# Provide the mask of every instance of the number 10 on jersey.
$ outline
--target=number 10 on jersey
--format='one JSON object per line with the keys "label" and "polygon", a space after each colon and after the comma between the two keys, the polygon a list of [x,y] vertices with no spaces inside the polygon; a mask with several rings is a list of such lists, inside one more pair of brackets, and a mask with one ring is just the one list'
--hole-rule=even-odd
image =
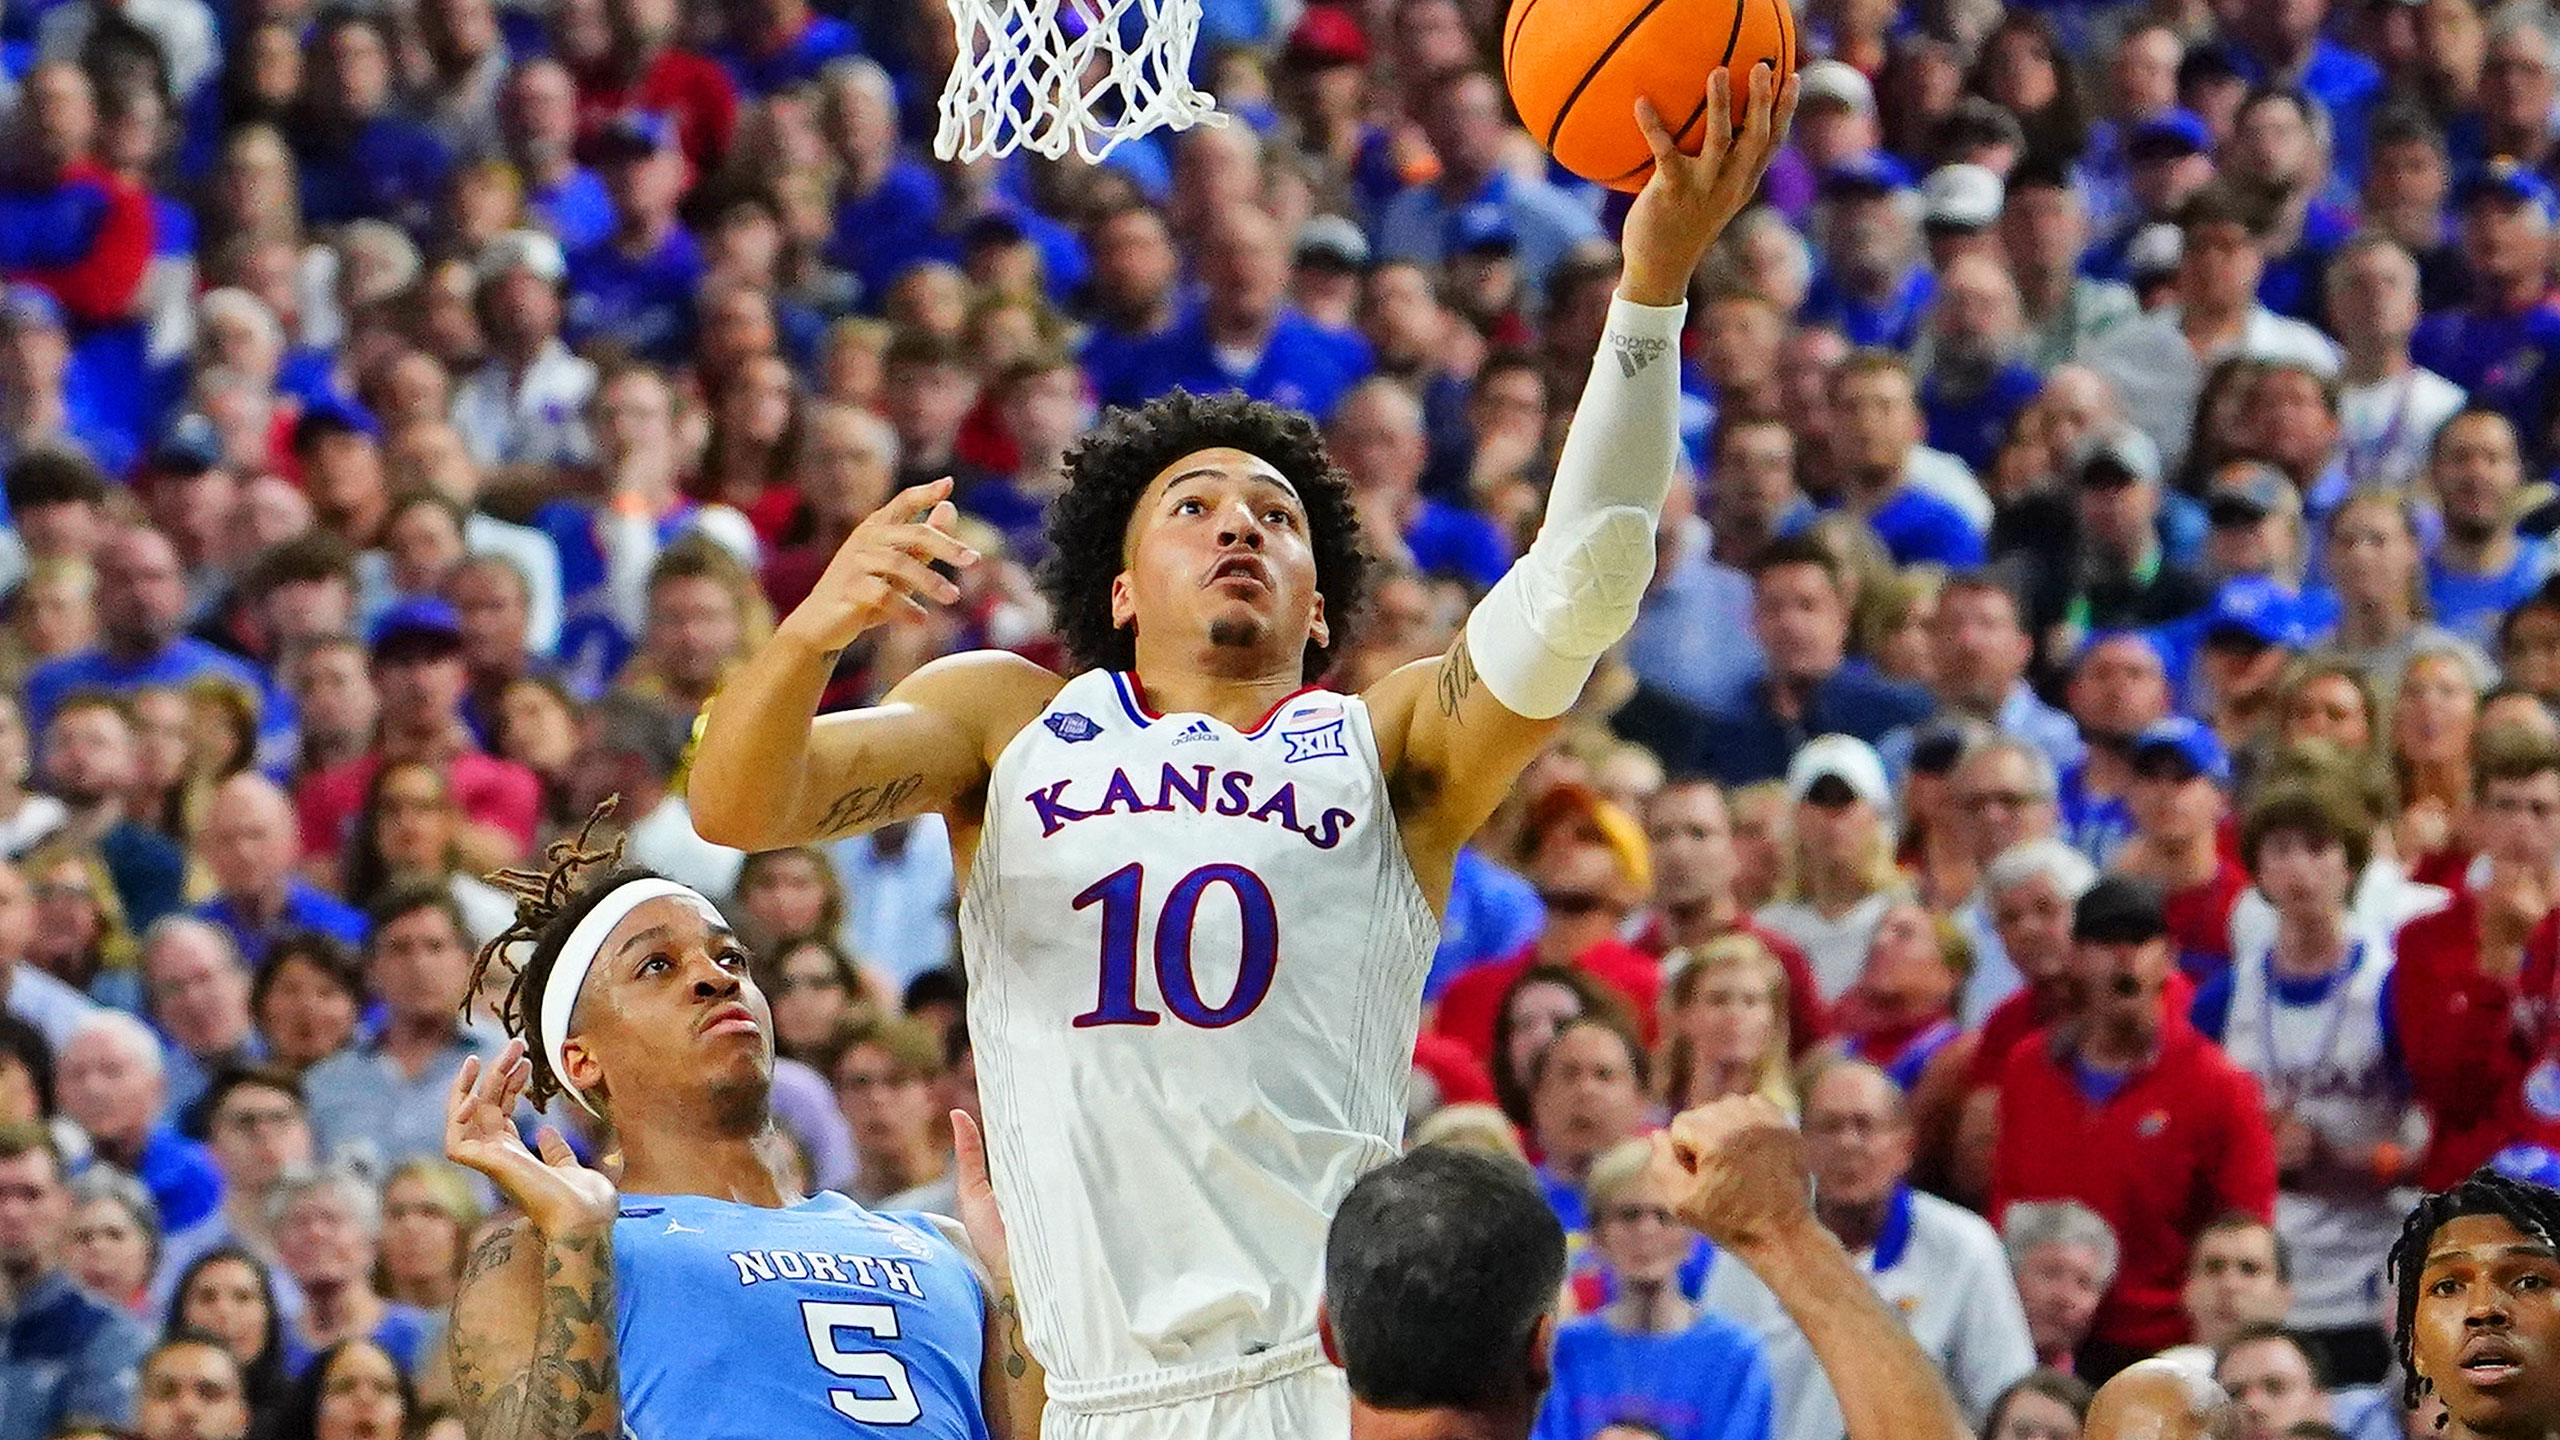
{"label": "number 10 on jersey", "polygon": [[[1268,994],[1275,975],[1279,945],[1276,907],[1269,889],[1255,872],[1235,864],[1204,865],[1183,875],[1166,890],[1157,919],[1153,950],[1156,983],[1164,1008],[1185,1024],[1204,1029],[1226,1028],[1251,1014]],[[1072,901],[1078,911],[1100,906],[1101,926],[1099,991],[1095,1008],[1073,1019],[1077,1028],[1116,1025],[1154,1026],[1163,1017],[1141,1005],[1137,992],[1141,907],[1147,902],[1144,866],[1131,862],[1088,887]],[[1199,993],[1192,942],[1199,908],[1213,886],[1229,890],[1240,913],[1240,950],[1233,991],[1221,1004],[1211,1005]]]}

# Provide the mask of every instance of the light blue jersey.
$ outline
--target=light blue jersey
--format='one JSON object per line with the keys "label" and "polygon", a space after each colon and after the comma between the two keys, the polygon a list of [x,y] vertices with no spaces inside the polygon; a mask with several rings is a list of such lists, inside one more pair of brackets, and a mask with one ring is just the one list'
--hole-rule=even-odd
{"label": "light blue jersey", "polygon": [[959,1251],[922,1216],[873,1214],[829,1192],[787,1208],[758,1207],[695,1196],[624,1195],[614,1233],[624,1440],[989,1440],[979,1393],[985,1310],[976,1275]]}

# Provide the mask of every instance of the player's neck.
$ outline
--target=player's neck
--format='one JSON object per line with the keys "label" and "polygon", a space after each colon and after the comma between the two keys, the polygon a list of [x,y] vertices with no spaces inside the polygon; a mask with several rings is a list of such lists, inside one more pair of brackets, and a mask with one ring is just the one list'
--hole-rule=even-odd
{"label": "player's neck", "polygon": [[788,1206],[805,1197],[794,1187],[786,1187],[771,1160],[762,1135],[705,1134],[694,1128],[663,1124],[627,1127],[622,1134],[626,1164],[622,1187],[628,1193],[663,1195],[696,1195],[741,1204],[770,1208]]}
{"label": "player's neck", "polygon": [[1480,1411],[1443,1408],[1416,1410],[1385,1410],[1353,1398],[1350,1432],[1353,1440],[1526,1440],[1536,1419],[1541,1396],[1521,1395]]}
{"label": "player's neck", "polygon": [[1226,667],[1234,662],[1214,652],[1205,662],[1181,663],[1150,656],[1142,645],[1135,670],[1145,707],[1157,715],[1196,713],[1213,717],[1242,732],[1260,724],[1281,701],[1304,687],[1301,657],[1293,653],[1282,663],[1228,673]]}

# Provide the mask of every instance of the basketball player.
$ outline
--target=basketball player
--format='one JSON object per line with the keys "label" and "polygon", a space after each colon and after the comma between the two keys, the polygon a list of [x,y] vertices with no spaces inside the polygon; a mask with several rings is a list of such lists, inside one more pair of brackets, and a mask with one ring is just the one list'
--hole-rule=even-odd
{"label": "basketball player", "polygon": [[[1328,1235],[1322,1329],[1327,1353],[1345,1368],[1353,1393],[1352,1440],[1526,1440],[1549,1382],[1553,1313],[1565,1266],[1563,1232],[1523,1166],[1473,1152],[1426,1145],[1363,1178],[1345,1199]],[[1967,1432],[1939,1369],[1861,1275],[1857,1263],[1813,1214],[1802,1139],[1780,1110],[1760,1097],[1734,1097],[1683,1113],[1653,1139],[1652,1177],[1685,1225],[1698,1229],[1767,1284],[1802,1331],[1838,1398],[1847,1440],[1954,1440]]]}
{"label": "basketball player", "polygon": [[2450,1440],[2544,1440],[2560,1432],[2560,1192],[2483,1168],[2449,1190],[2426,1197],[2410,1214],[2389,1259],[2397,1290],[2396,1350],[2404,1373],[2404,1404],[2417,1411],[2430,1395],[2445,1408],[2436,1432]]}
{"label": "basketball player", "polygon": [[[449,1336],[454,1383],[469,1432],[479,1440],[747,1440],[833,1435],[1002,1440],[1033,1434],[1040,1380],[1013,1338],[1002,1241],[974,1128],[957,1116],[966,1235],[948,1222],[866,1212],[839,1194],[804,1197],[781,1183],[770,1097],[774,1055],[770,1012],[730,926],[698,892],[583,847],[583,837],[554,847],[554,869],[503,874],[520,896],[518,924],[481,952],[483,969],[512,942],[532,945],[500,1011],[513,1038],[488,1067],[466,1060],[448,1095],[446,1154],[493,1180],[522,1216],[499,1224],[473,1250],[454,1302]],[[528,1150],[510,1118],[528,1092],[538,1104],[564,1092],[612,1129],[625,1162],[618,1182],[581,1164],[553,1129]],[[580,888],[585,869],[608,872]]]}
{"label": "basketball player", "polygon": [[1753,69],[1747,122],[1734,134],[1724,71],[1713,78],[1701,153],[1683,155],[1648,105],[1638,111],[1658,166],[1628,214],[1623,275],[1535,544],[1480,604],[1447,656],[1399,669],[1356,696],[1315,689],[1358,609],[1363,565],[1350,497],[1308,418],[1260,403],[1177,393],[1111,417],[1076,450],[1049,525],[1057,553],[1043,581],[1081,673],[1067,679],[1005,652],[966,653],[922,668],[873,708],[811,720],[838,653],[871,629],[960,593],[934,566],[975,559],[953,536],[947,480],[904,492],[856,530],[814,590],[708,707],[688,793],[703,836],[750,850],[819,841],[932,811],[946,820],[963,889],[960,916],[995,1188],[1017,1248],[1028,1342],[1047,1367],[1051,1437],[1330,1437],[1346,1433],[1347,1396],[1321,1354],[1314,1327],[1326,1219],[1357,1176],[1394,1156],[1422,986],[1456,855],[1573,704],[1600,654],[1629,628],[1647,582],[1677,444],[1678,348],[1687,282],[1710,244],[1753,192],[1788,119],[1794,90]]}

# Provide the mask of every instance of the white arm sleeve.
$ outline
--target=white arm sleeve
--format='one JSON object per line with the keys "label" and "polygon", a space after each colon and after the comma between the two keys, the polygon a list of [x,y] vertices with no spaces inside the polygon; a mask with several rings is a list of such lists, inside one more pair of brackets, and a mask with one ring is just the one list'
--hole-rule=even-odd
{"label": "white arm sleeve", "polygon": [[1612,300],[1597,358],[1567,434],[1541,529],[1526,555],[1508,571],[1470,615],[1465,636],[1475,670],[1493,696],[1514,713],[1537,720],[1559,716],[1573,704],[1602,654],[1631,628],[1655,562],[1655,533],[1677,456],[1679,337],[1687,306],[1653,307]]}

